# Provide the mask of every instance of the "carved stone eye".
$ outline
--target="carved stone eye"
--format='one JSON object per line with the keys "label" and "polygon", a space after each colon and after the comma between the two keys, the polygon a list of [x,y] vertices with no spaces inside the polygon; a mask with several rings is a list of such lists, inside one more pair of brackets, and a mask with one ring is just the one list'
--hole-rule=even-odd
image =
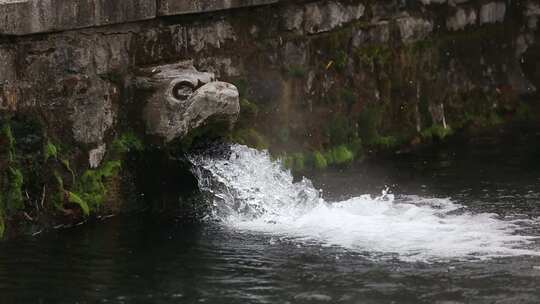
{"label": "carved stone eye", "polygon": [[193,94],[195,90],[195,86],[190,82],[186,81],[182,81],[177,84],[173,87],[173,93],[172,91],[174,98],[175,98],[182,101],[186,100]]}

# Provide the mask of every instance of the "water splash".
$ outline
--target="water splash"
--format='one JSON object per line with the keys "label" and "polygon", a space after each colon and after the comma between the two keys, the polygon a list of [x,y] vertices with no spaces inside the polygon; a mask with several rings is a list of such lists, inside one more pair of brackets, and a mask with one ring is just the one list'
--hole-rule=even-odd
{"label": "water splash", "polygon": [[213,202],[213,217],[226,225],[239,230],[261,232],[293,239],[299,242],[319,242],[325,245],[335,245],[361,252],[371,253],[379,258],[395,256],[407,261],[420,261],[477,259],[521,255],[540,255],[540,250],[532,248],[534,237],[520,234],[523,222],[499,220],[495,214],[475,214],[446,198],[427,198],[416,196],[395,196],[385,191],[378,197],[364,195],[339,202],[326,202],[308,179],[295,183],[290,172],[282,169],[280,161],[273,161],[267,152],[263,152],[240,145],[232,145],[230,155],[223,157],[213,157],[206,155],[192,155],[193,170],[198,179],[200,188],[210,194]]}

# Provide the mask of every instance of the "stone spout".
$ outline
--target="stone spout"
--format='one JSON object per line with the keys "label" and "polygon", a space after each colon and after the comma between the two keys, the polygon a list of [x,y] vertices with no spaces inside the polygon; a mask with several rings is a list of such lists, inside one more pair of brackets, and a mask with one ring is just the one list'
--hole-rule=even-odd
{"label": "stone spout", "polygon": [[136,79],[136,88],[146,100],[143,112],[143,117],[146,127],[146,134],[155,135],[162,138],[167,142],[185,137],[194,129],[214,123],[226,123],[231,129],[238,117],[240,110],[238,89],[233,85],[225,82],[216,81],[213,73],[199,72],[189,63],[174,64],[158,66],[142,70],[140,74]]}

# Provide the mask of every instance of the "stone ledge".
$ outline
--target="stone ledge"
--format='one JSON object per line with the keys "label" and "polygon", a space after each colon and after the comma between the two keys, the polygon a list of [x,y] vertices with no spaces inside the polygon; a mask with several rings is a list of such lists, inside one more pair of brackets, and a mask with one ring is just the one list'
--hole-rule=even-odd
{"label": "stone ledge", "polygon": [[283,0],[159,0],[158,16],[164,16],[177,15],[199,13],[243,7],[265,5],[283,2]]}
{"label": "stone ledge", "polygon": [[25,35],[59,31],[137,21],[155,18],[157,10],[156,0],[0,0],[0,34],[7,35]]}

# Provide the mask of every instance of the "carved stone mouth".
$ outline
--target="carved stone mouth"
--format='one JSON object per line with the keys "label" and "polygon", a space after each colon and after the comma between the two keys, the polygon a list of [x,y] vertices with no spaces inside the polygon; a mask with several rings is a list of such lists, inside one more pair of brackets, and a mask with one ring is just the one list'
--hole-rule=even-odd
{"label": "carved stone mouth", "polygon": [[185,81],[180,81],[179,83],[175,84],[172,90],[172,93],[173,97],[181,101],[185,101],[186,100],[195,92],[196,88],[191,82]]}
{"label": "carved stone mouth", "polygon": [[216,81],[213,73],[199,72],[192,65],[178,64],[154,67],[143,71],[144,76],[138,78],[136,83],[141,84],[140,88],[151,92],[143,112],[147,133],[161,137],[167,142],[185,137],[193,130],[217,118],[221,121],[226,121],[232,127],[236,121],[240,111],[238,90],[234,85],[224,82]]}

